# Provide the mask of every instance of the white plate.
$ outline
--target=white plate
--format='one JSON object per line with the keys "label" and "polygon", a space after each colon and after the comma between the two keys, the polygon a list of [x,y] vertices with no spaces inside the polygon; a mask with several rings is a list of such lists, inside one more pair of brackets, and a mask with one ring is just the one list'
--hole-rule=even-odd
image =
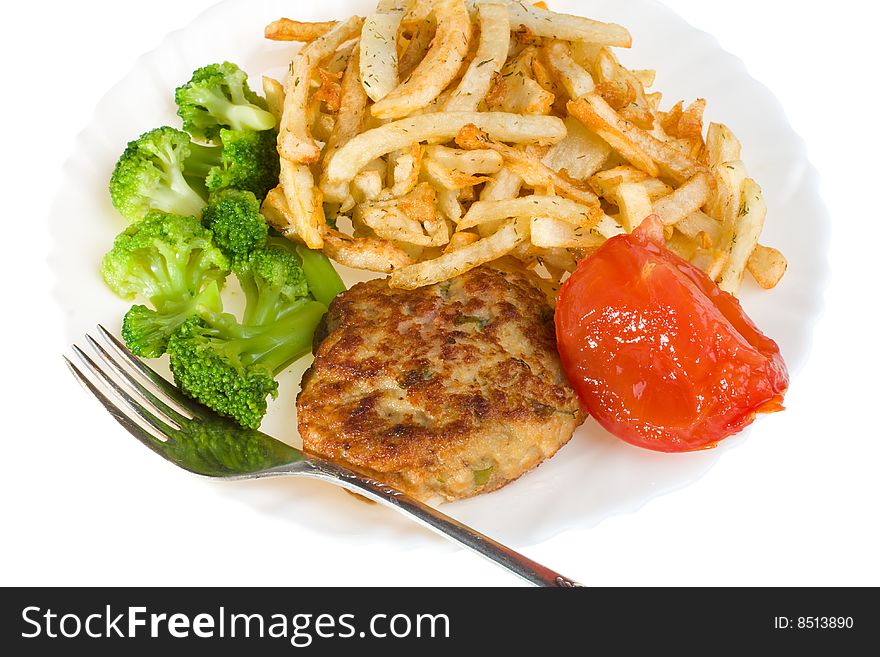
{"label": "white plate", "polygon": [[[826,274],[825,249],[828,226],[815,172],[807,161],[803,144],[790,127],[779,104],[767,89],[750,77],[739,60],[722,50],[714,39],[690,26],[663,6],[649,0],[622,2],[583,2],[553,0],[552,8],[624,24],[633,32],[634,48],[620,55],[627,66],[658,69],[655,89],[664,92],[664,108],[679,99],[708,98],[707,119],[727,123],[741,139],[747,168],[763,187],[770,212],[762,241],[782,249],[791,265],[778,289],[763,292],[748,280],[741,296],[744,307],[763,330],[778,342],[794,376],[809,352],[812,325],[821,308],[821,294]],[[169,35],[156,50],[142,57],[127,76],[104,97],[77,142],[50,218],[55,246],[51,259],[56,278],[55,296],[66,312],[68,337],[74,342],[99,321],[115,331],[128,305],[114,298],[102,283],[98,270],[100,259],[124,224],[109,202],[107,184],[112,168],[127,141],[162,123],[178,126],[172,92],[196,68],[212,61],[233,60],[250,73],[252,86],[258,90],[261,73],[282,78],[294,44],[268,42],[261,37],[264,24],[283,15],[313,21],[367,13],[375,3],[371,0],[324,0],[315,3],[229,0],[206,11],[188,27]],[[611,514],[633,511],[652,498],[695,481],[713,465],[723,451],[743,440],[743,435],[727,440],[716,450],[687,454],[660,454],[632,447],[607,434],[590,420],[552,460],[498,492],[442,506],[445,512],[515,547],[542,541],[565,529],[591,526]],[[233,495],[266,512],[332,531],[406,544],[425,536],[388,510],[364,503],[325,484],[296,480],[270,480],[229,487],[208,481],[222,505]],[[304,359],[281,377],[281,395],[271,406],[262,429],[292,444],[298,444],[294,403],[300,377],[308,362]],[[349,285],[365,276],[347,270],[342,274]],[[121,495],[147,495],[143,490],[117,491]],[[168,477],[186,475],[169,470]]]}

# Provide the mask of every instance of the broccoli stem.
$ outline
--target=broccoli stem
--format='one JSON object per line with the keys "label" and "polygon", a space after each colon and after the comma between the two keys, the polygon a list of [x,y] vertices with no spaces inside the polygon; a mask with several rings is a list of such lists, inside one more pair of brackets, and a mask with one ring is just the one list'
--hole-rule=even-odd
{"label": "broccoli stem", "polygon": [[230,101],[220,90],[203,90],[196,100],[197,104],[203,106],[211,116],[222,118],[233,130],[250,130],[259,131],[271,129],[275,126],[275,118],[271,113],[254,106],[245,98],[241,90],[231,86],[230,91],[234,100]]}
{"label": "broccoli stem", "polygon": [[184,162],[184,175],[202,179],[204,182],[213,167],[221,166],[222,158],[222,148],[213,146],[191,143],[189,147],[190,153]]}
{"label": "broccoli stem", "polygon": [[311,349],[315,330],[327,309],[324,305],[315,301],[305,300],[296,305],[279,319],[267,327],[239,324],[233,315],[202,310],[201,314],[208,324],[207,333],[219,339],[235,341],[235,352],[239,354],[239,361],[242,366],[262,365],[271,371],[274,377],[289,364],[308,353]]}
{"label": "broccoli stem", "polygon": [[328,307],[334,298],[346,288],[339,275],[328,259],[320,252],[311,250],[298,244],[296,250],[302,264],[302,268],[310,291],[316,300]]}
{"label": "broccoli stem", "polygon": [[161,169],[162,175],[167,185],[167,189],[156,189],[151,196],[155,207],[162,209],[174,208],[177,213],[184,215],[198,216],[205,204],[205,200],[191,187],[177,161],[176,152],[168,145],[163,154],[156,154],[162,164]]}

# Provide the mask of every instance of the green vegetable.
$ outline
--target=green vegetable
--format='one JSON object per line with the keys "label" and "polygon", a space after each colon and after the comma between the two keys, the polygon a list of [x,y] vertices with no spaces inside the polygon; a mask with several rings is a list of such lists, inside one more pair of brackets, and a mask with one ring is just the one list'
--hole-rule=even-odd
{"label": "green vegetable", "polygon": [[268,234],[268,227],[260,211],[260,203],[252,192],[228,189],[213,194],[202,215],[202,222],[213,234],[214,242],[234,264],[245,261],[251,252],[265,244]]}
{"label": "green vegetable", "polygon": [[266,103],[248,87],[246,73],[233,63],[225,62],[220,64],[211,64],[195,70],[190,81],[175,90],[175,100],[178,106],[178,114],[183,120],[184,129],[197,139],[216,142],[221,138],[220,129],[262,131],[274,128],[276,123],[274,116],[266,110]]}
{"label": "green vegetable", "polygon": [[145,298],[151,303],[153,310],[139,304],[130,309],[123,322],[123,338],[135,354],[147,357],[155,357],[163,353],[169,336],[190,316],[203,310],[218,312],[221,307],[219,288],[229,272],[230,264],[225,255],[214,245],[211,232],[203,227],[197,218],[151,211],[142,219],[134,223],[116,237],[113,247],[104,257],[102,263],[103,278],[112,291],[124,299]]}
{"label": "green vegetable", "polygon": [[474,481],[475,485],[480,486],[485,485],[490,479],[494,467],[490,466],[484,469],[474,471]]}
{"label": "green vegetable", "polygon": [[336,270],[324,254],[318,251],[313,251],[302,245],[296,245],[296,252],[300,258],[310,292],[315,299],[328,307],[334,298],[340,293],[345,290],[345,286]]}
{"label": "green vegetable", "polygon": [[251,327],[238,323],[232,315],[220,314],[206,321],[200,317],[191,317],[171,336],[167,348],[171,358],[170,363],[177,384],[185,393],[224,416],[230,417],[246,428],[257,428],[266,412],[268,395],[276,396],[278,387],[275,376],[291,362],[309,352],[315,329],[327,308],[316,301],[301,301],[297,306],[278,320],[265,326]]}
{"label": "green vegetable", "polygon": [[[109,187],[112,203],[123,216],[130,220],[141,219],[150,209],[187,216],[199,214],[206,203],[206,198],[192,185],[192,181],[184,175],[186,162],[194,150],[189,135],[179,130],[167,126],[151,130],[129,143],[117,162],[111,177]],[[201,150],[197,159],[205,155]]]}
{"label": "green vegetable", "polygon": [[220,129],[220,138],[222,145],[221,162],[205,174],[207,189],[212,192],[228,188],[250,191],[259,199],[263,199],[269,190],[278,184],[280,169],[280,162],[277,150],[277,132],[273,129],[256,132],[252,131]]}
{"label": "green vegetable", "polygon": [[325,305],[311,299],[305,275],[292,245],[286,239],[273,237],[245,256],[237,254],[235,271],[245,295],[246,303],[241,322],[228,313],[205,313],[184,323],[168,342],[171,370],[179,387],[187,394],[245,427],[258,428],[267,408],[267,396],[277,394],[276,376],[289,364],[310,351],[315,330],[326,310]]}

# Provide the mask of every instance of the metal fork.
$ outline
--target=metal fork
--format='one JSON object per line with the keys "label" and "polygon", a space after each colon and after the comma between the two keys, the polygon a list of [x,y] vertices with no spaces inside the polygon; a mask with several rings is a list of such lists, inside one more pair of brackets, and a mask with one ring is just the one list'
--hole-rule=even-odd
{"label": "metal fork", "polygon": [[543,587],[571,587],[580,585],[388,485],[321,458],[300,451],[259,431],[244,429],[184,396],[179,390],[136,357],[118,340],[102,326],[97,326],[100,341],[87,334],[85,339],[103,367],[77,345],[71,347],[82,367],[94,376],[95,382],[65,356],[65,361],[75,376],[101,403],[119,423],[143,444],[170,462],[197,475],[228,480],[239,480],[288,475],[309,477],[329,482],[390,507],[457,543],[471,549],[531,583]]}

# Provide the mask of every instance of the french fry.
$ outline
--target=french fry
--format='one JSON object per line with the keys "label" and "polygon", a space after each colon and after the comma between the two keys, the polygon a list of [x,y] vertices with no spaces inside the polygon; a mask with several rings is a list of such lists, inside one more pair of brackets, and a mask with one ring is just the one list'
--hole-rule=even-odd
{"label": "french fry", "polygon": [[[653,177],[658,176],[660,172],[659,168],[650,155],[630,138],[630,133],[634,126],[620,117],[602,98],[593,94],[591,102],[585,98],[569,101],[567,108],[570,114],[579,120],[585,126],[604,140],[625,159],[642,171]],[[594,107],[598,103],[604,111],[605,116],[599,114]]]}
{"label": "french fry", "polygon": [[550,217],[536,216],[531,219],[530,230],[530,239],[532,244],[539,247],[588,248],[594,248],[604,243],[604,238],[592,229],[573,225],[565,221]]}
{"label": "french fry", "polygon": [[423,171],[432,183],[447,190],[458,190],[475,185],[480,184],[488,180],[487,176],[481,176],[469,175],[447,166],[433,159],[430,158],[423,161]]}
{"label": "french fry", "polygon": [[603,166],[611,154],[611,148],[605,141],[589,130],[579,121],[572,117],[565,117],[564,122],[567,132],[566,136],[559,142],[553,145],[542,159],[543,163],[553,170],[559,173],[565,172],[568,177],[577,180],[582,181],[591,176]]}
{"label": "french fry", "polygon": [[499,112],[439,112],[401,119],[361,133],[351,139],[334,153],[325,164],[326,179],[330,185],[347,184],[369,161],[415,143],[439,138],[445,141],[454,138],[465,125],[474,124],[480,129],[501,140],[518,143],[553,143],[562,139],[565,135],[564,123],[556,117],[544,116],[522,116]]}
{"label": "french fry", "polygon": [[659,216],[664,225],[672,225],[694,212],[704,205],[708,199],[711,189],[710,177],[707,172],[701,171],[670,194],[659,199],[653,204],[653,213]]}
{"label": "french fry", "polygon": [[434,7],[438,25],[433,45],[423,59],[405,80],[372,106],[371,111],[373,116],[383,119],[398,119],[425,107],[441,93],[456,75],[468,51],[472,28],[468,12],[463,0],[443,0]]}
{"label": "french fry", "polygon": [[354,268],[381,273],[390,273],[402,267],[407,267],[414,262],[413,258],[402,249],[389,240],[371,237],[364,237],[354,238],[325,226],[322,228],[323,250],[326,255],[340,264]]}
{"label": "french fry", "polygon": [[[629,32],[624,27],[611,23],[605,23],[584,18],[545,10],[522,2],[510,2],[508,6],[511,28],[515,31],[524,29],[534,36],[567,41],[582,41],[609,46],[630,47],[632,42]],[[488,0],[470,0],[469,4],[474,7]]]}
{"label": "french fry", "polygon": [[730,161],[736,161],[741,159],[741,146],[739,141],[732,132],[726,125],[715,123],[710,123],[707,132],[706,143],[707,163],[710,167],[717,166]]}
{"label": "french fry", "polygon": [[764,202],[761,189],[753,179],[747,178],[743,184],[741,206],[739,213],[739,218],[727,240],[727,259],[721,271],[717,282],[721,289],[735,295],[740,287],[747,263],[757,244],[766,215],[767,209]]}
{"label": "french fry", "polygon": [[501,71],[507,57],[510,39],[510,24],[507,6],[500,4],[482,4],[477,9],[480,32],[480,41],[476,54],[457,87],[445,104],[444,111],[476,111],[480,102],[484,100],[492,84],[493,75]]}
{"label": "french fry", "polygon": [[481,192],[480,199],[486,201],[514,198],[518,195],[523,182],[522,178],[513,172],[509,167],[503,166],[486,184]]}
{"label": "french fry", "polygon": [[[590,94],[584,99],[569,102],[568,106],[569,112],[609,142],[625,158],[638,168],[655,177],[661,172],[679,185],[706,168],[702,164],[661,141],[620,116],[605,100],[596,94]],[[595,124],[598,129],[594,128],[591,123]]]}
{"label": "french fry", "polygon": [[489,174],[497,173],[502,168],[504,161],[502,156],[494,150],[484,149],[468,151],[437,145],[433,145],[426,148],[427,157],[449,168],[466,175]]}
{"label": "french fry", "polygon": [[642,182],[623,182],[616,187],[613,198],[616,199],[620,212],[618,216],[619,221],[627,232],[631,232],[640,225],[643,220],[652,213],[653,209],[647,189]]}
{"label": "french fry", "polygon": [[[398,74],[399,79],[407,79],[414,69],[425,57],[436,34],[437,25],[432,14],[418,24],[407,42],[405,48],[399,57]],[[401,42],[401,33],[405,27],[402,21],[398,35],[398,43]]]}
{"label": "french fry", "polygon": [[359,80],[359,49],[355,48],[349,61],[340,85],[340,107],[332,130],[323,150],[322,156],[325,166],[321,173],[320,186],[325,198],[337,202],[343,202],[348,195],[348,182],[333,186],[326,177],[326,163],[339,148],[359,133],[366,109],[367,97]]}
{"label": "french fry", "polygon": [[701,246],[705,248],[717,247],[721,244],[722,236],[722,225],[716,220],[703,212],[699,210],[689,214],[680,220],[675,224],[675,228],[683,234],[694,240]]}
{"label": "french fry", "polygon": [[543,88],[532,76],[532,62],[537,54],[535,47],[530,46],[521,52],[516,58],[512,59],[502,68],[501,75],[503,82],[503,92],[498,106],[502,111],[520,114],[549,114],[554,103],[555,96]]}
{"label": "french fry", "polygon": [[774,248],[757,244],[747,262],[748,270],[762,288],[767,289],[775,287],[781,279],[787,268],[787,261],[781,252]]}
{"label": "french fry", "polygon": [[550,66],[571,99],[577,99],[594,91],[595,83],[590,73],[574,60],[571,56],[569,46],[564,42],[555,40],[547,48],[547,55]]}
{"label": "french fry", "polygon": [[552,187],[558,195],[599,210],[599,201],[595,194],[581,185],[557,173],[548,167],[535,155],[492,140],[489,136],[472,123],[464,126],[456,137],[456,142],[460,147],[468,149],[490,148],[500,153],[511,170],[522,178],[526,184],[535,187]]}
{"label": "french fry", "polygon": [[561,197],[532,195],[506,200],[484,201],[475,201],[458,224],[459,230],[472,228],[486,223],[518,217],[527,218],[534,216],[541,216],[553,218],[575,225],[589,227],[599,219],[589,207]]}
{"label": "french fry", "polygon": [[402,15],[399,11],[390,13],[374,13],[367,17],[361,30],[360,47],[360,78],[366,94],[374,101],[381,100],[398,85],[398,59],[396,38]]}
{"label": "french fry", "polygon": [[277,122],[280,123],[283,112],[284,100],[284,89],[282,83],[268,76],[262,76],[262,86],[268,109],[275,117]]}
{"label": "french fry", "polygon": [[510,221],[492,235],[456,250],[444,254],[437,258],[405,266],[392,272],[389,283],[392,288],[414,289],[452,278],[478,266],[496,259],[510,252],[527,237],[524,231],[518,230],[515,221]]}
{"label": "french fry", "polygon": [[[651,130],[654,123],[654,117],[645,95],[644,88],[638,78],[627,69],[621,65],[608,48],[602,48],[596,58],[595,67],[601,87],[609,96],[599,93],[618,111],[623,118],[646,130]],[[616,98],[620,104],[612,103],[612,98]]]}
{"label": "french fry", "polygon": [[456,231],[451,237],[448,243],[444,249],[444,253],[449,253],[470,245],[479,240],[480,236],[476,233],[464,231]]}
{"label": "french fry", "polygon": [[423,148],[416,142],[408,149],[398,150],[393,158],[391,189],[391,195],[395,197],[403,196],[413,190],[418,183],[423,159]]}
{"label": "french fry", "polygon": [[325,223],[321,191],[315,186],[314,177],[308,165],[295,163],[282,158],[280,164],[280,181],[287,205],[289,224],[282,232],[287,237],[296,237],[312,249],[322,249],[321,228]]}
{"label": "french fry", "polygon": [[337,21],[302,22],[285,18],[281,18],[265,26],[264,35],[266,39],[282,41],[311,42],[328,33],[337,25]]}
{"label": "french fry", "polygon": [[321,152],[310,133],[308,117],[308,100],[311,80],[321,61],[331,56],[342,43],[356,36],[362,26],[362,18],[353,17],[333,28],[326,34],[309,43],[294,55],[285,84],[285,99],[283,115],[279,126],[278,149],[282,158],[298,163],[307,164],[315,162],[319,159]]}

